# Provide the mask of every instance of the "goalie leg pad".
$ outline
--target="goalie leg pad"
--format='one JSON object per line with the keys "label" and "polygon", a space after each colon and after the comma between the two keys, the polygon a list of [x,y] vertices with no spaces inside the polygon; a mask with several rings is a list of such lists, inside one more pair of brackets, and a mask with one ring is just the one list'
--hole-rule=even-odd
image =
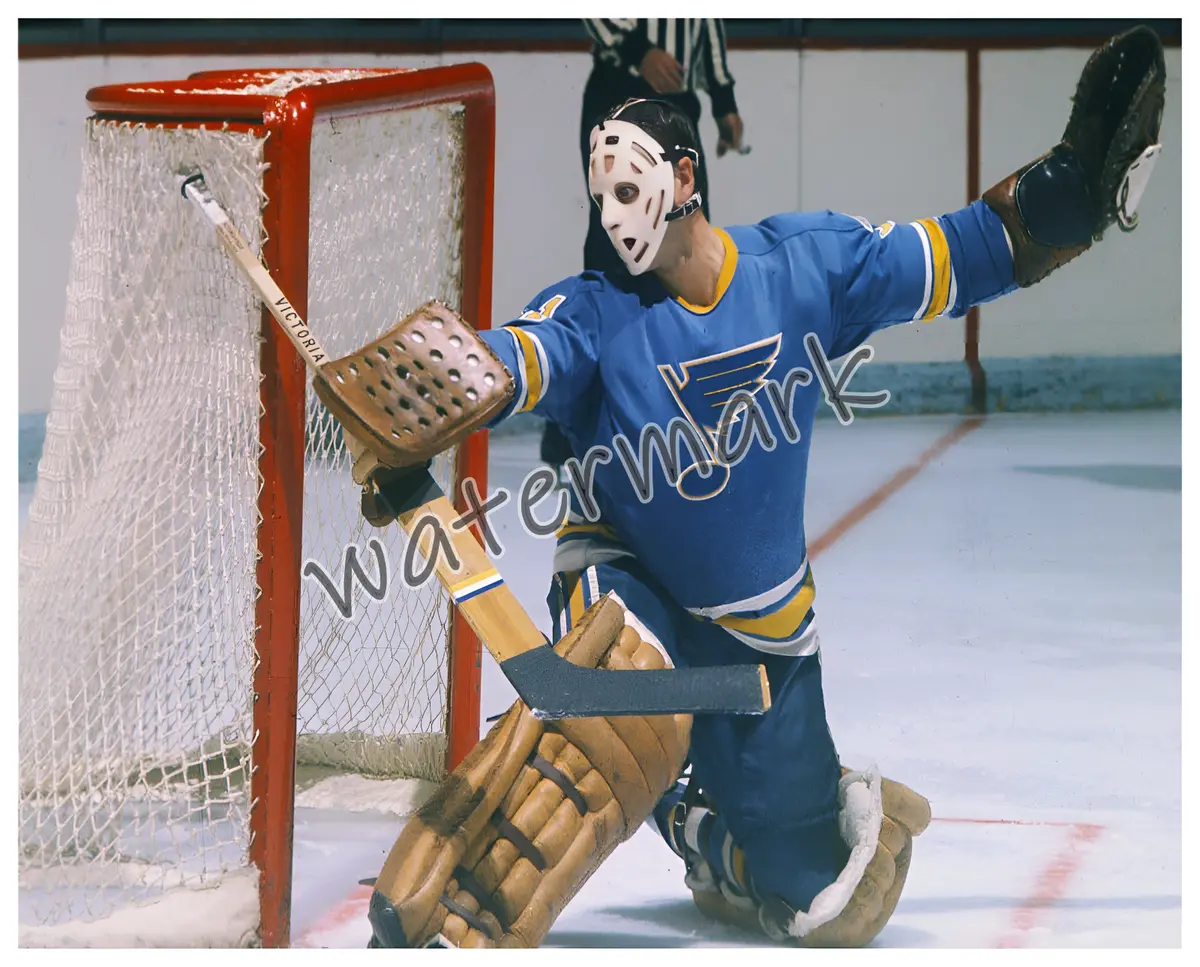
{"label": "goalie leg pad", "polygon": [[[620,717],[540,721],[518,700],[424,806],[406,823],[377,880],[369,914],[375,946],[537,947],[565,905],[614,848],[634,833],[682,770],[689,742],[691,716]],[[609,595],[593,606],[555,648],[575,664],[624,670],[669,668],[661,652],[624,624],[624,608]]]}

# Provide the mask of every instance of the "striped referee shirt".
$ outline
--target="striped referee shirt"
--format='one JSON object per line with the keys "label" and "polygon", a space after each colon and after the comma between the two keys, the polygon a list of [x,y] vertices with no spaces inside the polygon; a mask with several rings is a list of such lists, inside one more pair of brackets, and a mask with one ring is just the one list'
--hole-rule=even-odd
{"label": "striped referee shirt", "polygon": [[594,55],[600,63],[638,76],[642,58],[651,47],[661,47],[681,64],[687,90],[707,90],[711,98],[713,116],[720,117],[737,111],[733,92],[734,80],[728,69],[725,35],[722,19],[641,18],[637,19],[585,19],[584,24],[595,42]]}

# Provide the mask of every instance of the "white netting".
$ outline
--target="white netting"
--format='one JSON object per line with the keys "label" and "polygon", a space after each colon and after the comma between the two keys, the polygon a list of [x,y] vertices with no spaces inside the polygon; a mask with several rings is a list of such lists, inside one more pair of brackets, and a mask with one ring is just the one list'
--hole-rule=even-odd
{"label": "white netting", "polygon": [[[340,587],[344,547],[354,544],[366,574],[376,575],[376,557],[367,547],[372,538],[383,544],[390,578],[386,599],[376,603],[360,585],[352,621],[345,620],[316,580],[303,584],[299,761],[374,773],[436,778],[443,774],[449,599],[437,581],[413,591],[399,582],[405,543],[398,527],[377,530],[346,510],[347,493],[354,493],[349,460],[336,425],[309,388],[309,468],[305,489],[305,560],[315,559]],[[312,145],[309,323],[335,358],[359,348],[425,301],[435,297],[457,306],[461,295],[462,114],[442,107],[327,119],[314,126]],[[435,461],[435,475],[445,490],[450,486],[451,461],[444,456]]]}
{"label": "white netting", "polygon": [[[246,909],[257,924],[256,881],[248,866],[259,473],[260,306],[204,219],[174,188],[173,174],[183,163],[200,164],[215,195],[256,250],[262,248],[263,139],[255,135],[90,121],[67,308],[39,478],[21,541],[19,634],[20,854],[22,942],[105,942],[103,917],[128,941],[129,904],[176,903],[182,890],[207,900],[204,930],[175,942],[245,942]],[[380,603],[358,591],[353,620],[345,621],[314,580],[302,582],[300,762],[387,775],[438,777],[445,750],[448,601],[438,587],[411,592],[398,580],[404,548],[396,528],[380,532],[362,525],[345,450],[310,389],[303,553],[341,583],[343,548],[356,543],[366,571],[376,572],[367,540],[381,540],[390,566],[388,596]],[[309,321],[329,352],[352,350],[430,297],[458,304],[461,294],[462,110],[441,106],[317,121],[312,143]],[[449,488],[449,461],[435,473]],[[213,915],[229,929],[214,937]]]}

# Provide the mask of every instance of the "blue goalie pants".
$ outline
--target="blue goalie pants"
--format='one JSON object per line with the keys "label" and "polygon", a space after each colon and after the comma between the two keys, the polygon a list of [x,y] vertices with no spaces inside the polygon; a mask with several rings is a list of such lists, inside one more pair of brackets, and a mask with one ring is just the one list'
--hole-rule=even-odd
{"label": "blue goalie pants", "polygon": [[[691,779],[707,796],[718,826],[710,831],[703,849],[714,871],[728,869],[729,837],[739,849],[757,895],[779,897],[795,910],[807,910],[814,896],[837,878],[850,856],[837,827],[837,787],[841,769],[826,718],[819,654],[801,657],[766,654],[744,645],[717,625],[695,617],[678,605],[634,560],[625,558],[580,570],[555,574],[548,598],[555,640],[563,636],[590,605],[612,590],[645,628],[665,648],[677,668],[757,663],[766,666],[773,706],[763,716],[695,715],[690,744]],[[664,806],[680,799],[679,787],[664,796]]]}

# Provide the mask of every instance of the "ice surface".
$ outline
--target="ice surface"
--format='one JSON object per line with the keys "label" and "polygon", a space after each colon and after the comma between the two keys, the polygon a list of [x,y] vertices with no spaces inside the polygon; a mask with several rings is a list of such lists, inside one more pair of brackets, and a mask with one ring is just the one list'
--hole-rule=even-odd
{"label": "ice surface", "polygon": [[[833,736],[847,765],[873,764],[931,798],[935,820],[916,844],[908,886],[877,947],[1168,947],[1181,943],[1181,428],[1179,412],[994,416],[961,438],[814,560],[826,699]],[[615,853],[570,903],[547,938],[547,946],[646,947],[767,945],[765,939],[708,921],[692,906],[680,861],[645,827]],[[369,888],[357,882],[377,874],[402,820],[380,812],[347,812],[300,805],[297,815],[292,942],[303,946],[364,947],[369,934],[365,911]],[[820,422],[815,434],[806,509],[810,542],[961,421],[957,416]],[[550,630],[545,603],[553,542],[524,534],[511,501],[491,518],[505,551],[496,563],[540,628]],[[537,439],[512,437],[493,440],[489,485],[516,489],[536,460]],[[484,656],[483,717],[504,711],[514,694],[488,656]]]}
{"label": "ice surface", "polygon": [[[882,947],[1102,946],[1163,947],[1181,944],[1181,445],[1179,412],[992,416],[957,442],[814,560],[826,698],[832,731],[847,765],[872,763],[931,798],[935,820],[916,842],[908,885],[892,920],[875,943]],[[611,857],[568,906],[546,939],[549,946],[640,947],[765,945],[765,940],[706,920],[692,905],[680,861],[645,827]],[[848,427],[821,420],[815,432],[806,506],[810,542],[961,421],[949,416],[860,419]],[[552,542],[525,536],[510,502],[493,519],[506,551],[497,563],[516,594],[544,631],[549,629],[545,600]],[[297,939],[316,946],[360,946],[366,942],[365,891],[334,914],[304,904],[297,879]],[[489,485],[515,489],[536,459],[536,440],[512,437],[493,442]],[[514,693],[485,655],[483,715],[503,711]],[[378,836],[377,859],[385,857],[397,824],[380,823],[363,836]]]}

